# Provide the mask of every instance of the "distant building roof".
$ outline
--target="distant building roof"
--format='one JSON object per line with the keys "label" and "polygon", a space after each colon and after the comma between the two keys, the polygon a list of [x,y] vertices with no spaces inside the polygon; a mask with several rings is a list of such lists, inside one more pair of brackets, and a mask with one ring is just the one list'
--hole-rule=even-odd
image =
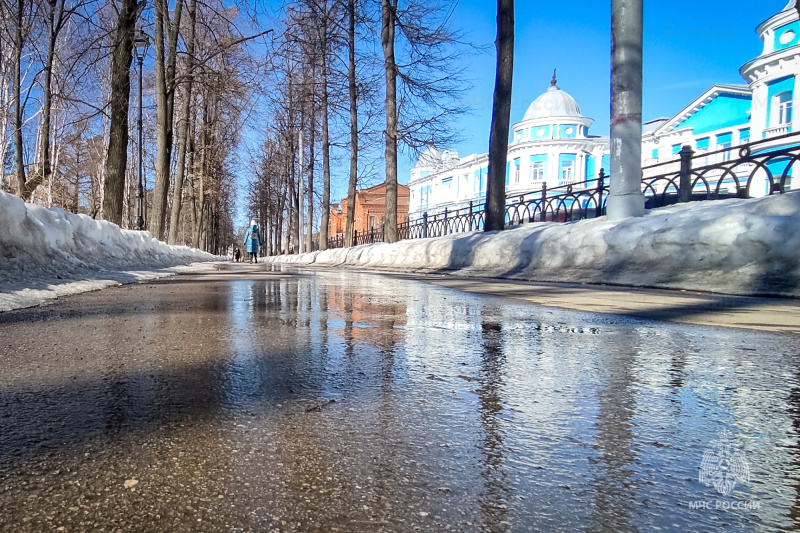
{"label": "distant building roof", "polygon": [[660,126],[669,121],[669,118],[665,117],[649,120],[643,124],[643,133],[646,134],[657,130]]}
{"label": "distant building roof", "polygon": [[558,87],[556,83],[555,72],[551,84],[548,90],[533,101],[528,108],[524,116],[523,121],[557,117],[582,117],[578,104],[575,99],[570,95]]}

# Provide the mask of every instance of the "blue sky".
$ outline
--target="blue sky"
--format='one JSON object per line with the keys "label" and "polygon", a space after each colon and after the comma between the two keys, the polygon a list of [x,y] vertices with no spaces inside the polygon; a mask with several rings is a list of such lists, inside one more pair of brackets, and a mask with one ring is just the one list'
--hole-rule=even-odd
{"label": "blue sky", "polygon": [[[645,20],[643,117],[645,121],[660,117],[671,117],[715,83],[744,84],[738,72],[739,67],[760,54],[763,45],[755,32],[756,26],[785,7],[787,0],[742,1],[672,0],[668,2],[645,0]],[[596,120],[590,132],[596,135],[608,135],[610,88],[610,1],[574,0],[567,2],[537,2],[516,0],[515,72],[511,123],[519,121],[530,103],[548,88],[554,67],[558,70],[558,86],[576,99],[583,114]],[[462,118],[455,126],[463,132],[465,139],[455,147],[461,155],[487,152],[494,78],[494,48],[488,54],[470,59],[474,85],[470,100],[475,107],[473,114]],[[473,43],[493,45],[495,34],[494,22],[496,3],[488,0],[461,0],[455,14],[454,24],[466,31]],[[479,28],[475,21],[483,21]]]}

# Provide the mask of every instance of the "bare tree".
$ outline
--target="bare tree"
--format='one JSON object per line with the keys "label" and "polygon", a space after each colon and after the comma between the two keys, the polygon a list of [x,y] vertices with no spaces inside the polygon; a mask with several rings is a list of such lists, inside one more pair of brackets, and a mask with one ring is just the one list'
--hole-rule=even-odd
{"label": "bare tree", "polygon": [[103,209],[103,218],[118,225],[122,225],[122,219],[128,149],[130,81],[130,68],[132,60],[133,38],[138,12],[144,4],[133,0],[121,0],[120,4],[112,4],[117,11],[117,24],[113,39],[111,67],[111,90],[109,142],[106,161]]}
{"label": "bare tree", "polygon": [[358,122],[358,100],[356,70],[356,0],[347,0],[347,17],[348,85],[350,129],[350,157],[345,234],[345,243],[352,243],[354,226],[355,202],[355,196],[358,178],[358,151],[359,147]]}
{"label": "bare tree", "polygon": [[0,32],[0,168],[3,168],[0,172],[3,176],[0,180],[0,190],[11,190],[10,183],[6,183],[5,170],[8,166],[7,156],[10,155],[9,149],[13,140],[13,134],[9,129],[13,123],[11,111],[13,104],[12,96],[14,83],[13,82],[14,48],[12,39],[8,29],[13,28],[11,8],[6,2],[0,2],[0,25],[8,30]]}
{"label": "bare tree", "polygon": [[[463,71],[456,66],[455,57],[464,51],[459,35],[450,29],[449,22],[457,1],[411,1],[399,10],[399,0],[381,0],[381,41],[384,55],[386,127],[384,133],[386,168],[386,211],[384,239],[388,242],[397,242],[397,156],[399,143],[415,153],[419,153],[427,146],[435,144],[449,144],[459,136],[449,126],[450,119],[466,111],[459,97],[468,87],[463,78]],[[404,41],[402,62],[397,61],[395,43],[400,36]]]}
{"label": "bare tree", "polygon": [[43,68],[42,109],[39,138],[39,163],[33,178],[26,183],[23,198],[28,198],[38,184],[51,179],[51,122],[53,99],[53,73],[57,42],[70,17],[76,12],[80,4],[65,6],[65,0],[47,0],[44,8],[44,12],[47,40],[47,49]]}
{"label": "bare tree", "polygon": [[15,151],[15,159],[18,194],[23,198],[29,197],[28,188],[33,189],[36,184],[28,184],[25,168],[23,137],[23,120],[24,116],[22,94],[22,61],[23,51],[28,35],[28,30],[30,26],[27,22],[31,16],[31,8],[32,2],[26,2],[22,0],[17,0],[13,7],[13,73],[12,77],[13,89],[13,101],[14,115],[13,119]]}
{"label": "bare tree", "polygon": [[169,9],[168,0],[155,0],[155,64],[157,123],[156,175],[151,213],[150,230],[158,240],[164,240],[169,182],[174,130],[173,126],[176,83],[176,66],[178,47],[178,38],[183,5],[183,0],[176,0],[173,9]]}
{"label": "bare tree", "polygon": [[485,226],[486,231],[504,230],[505,212],[505,181],[507,160],[513,74],[514,34],[514,0],[497,0],[496,79],[493,100],[493,109],[489,148],[489,157]]}
{"label": "bare tree", "polygon": [[330,15],[329,11],[328,0],[322,0],[321,11],[321,22],[319,35],[320,57],[320,80],[322,135],[323,174],[322,218],[320,228],[320,250],[327,249],[329,227],[331,182],[330,152],[329,109],[328,72],[329,38],[328,32],[330,25],[329,19]]}
{"label": "bare tree", "polygon": [[397,242],[398,238],[397,225],[397,195],[398,173],[397,163],[398,159],[397,148],[398,133],[397,114],[397,67],[395,57],[395,29],[398,4],[399,0],[381,0],[382,11],[381,26],[381,40],[384,58],[385,78],[385,96],[386,128],[384,132],[385,152],[386,200],[384,234],[385,241],[389,243]]}
{"label": "bare tree", "polygon": [[185,171],[189,129],[194,73],[195,32],[197,9],[197,0],[190,0],[188,11],[189,17],[187,43],[187,73],[184,85],[184,91],[181,114],[181,134],[179,138],[178,159],[169,228],[169,244],[177,244],[182,204],[182,196]]}

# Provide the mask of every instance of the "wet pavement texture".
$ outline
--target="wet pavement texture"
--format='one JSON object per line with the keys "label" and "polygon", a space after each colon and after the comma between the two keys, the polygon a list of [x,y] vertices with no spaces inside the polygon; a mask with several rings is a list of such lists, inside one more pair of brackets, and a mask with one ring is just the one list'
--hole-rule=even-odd
{"label": "wet pavement texture", "polygon": [[[459,531],[472,532],[561,531],[765,531],[797,529],[800,524],[800,370],[796,335],[681,325],[542,307],[509,299],[465,293],[412,280],[352,272],[274,269],[246,277],[185,277],[74,296],[47,306],[0,314],[0,531]],[[710,482],[698,481],[701,466]]]}

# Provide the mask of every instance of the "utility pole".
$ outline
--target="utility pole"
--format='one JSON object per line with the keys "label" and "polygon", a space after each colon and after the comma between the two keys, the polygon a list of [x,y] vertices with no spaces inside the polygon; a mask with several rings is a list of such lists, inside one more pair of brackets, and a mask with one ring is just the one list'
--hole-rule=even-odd
{"label": "utility pole", "polygon": [[642,170],[641,161],[642,117],[642,56],[643,34],[643,0],[612,0],[612,23],[611,112],[610,130],[611,138],[611,168],[607,214],[609,219],[616,220],[644,214],[644,196],[641,189]]}

